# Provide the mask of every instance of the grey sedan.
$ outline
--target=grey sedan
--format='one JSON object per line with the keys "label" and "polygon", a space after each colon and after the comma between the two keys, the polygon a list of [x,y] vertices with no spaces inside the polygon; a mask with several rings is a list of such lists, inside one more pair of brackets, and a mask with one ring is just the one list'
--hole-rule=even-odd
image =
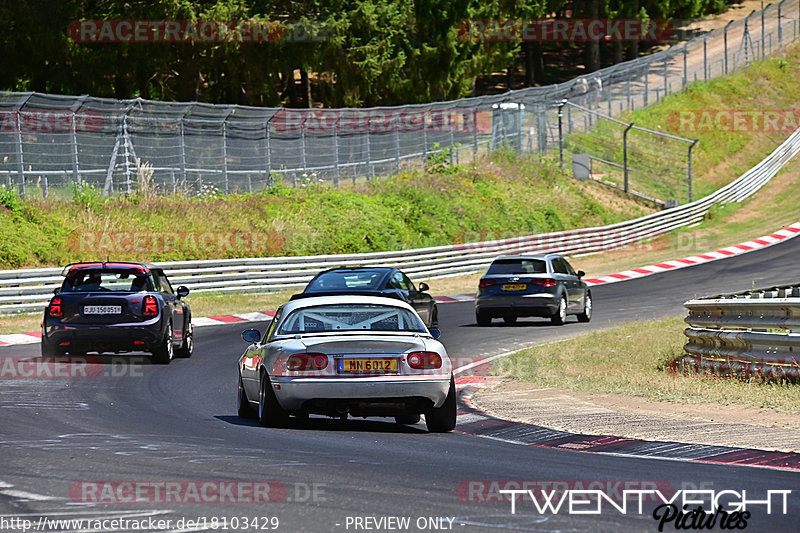
{"label": "grey sedan", "polygon": [[435,329],[428,330],[410,304],[381,296],[338,296],[305,298],[288,302],[278,309],[265,334],[250,328],[241,335],[250,344],[238,360],[238,414],[243,417],[257,417],[262,425],[274,427],[286,424],[291,417],[304,418],[313,413],[346,419],[348,415],[360,417],[376,416],[393,417],[399,424],[416,424],[424,413],[428,430],[434,432],[453,431],[456,420],[456,394],[451,363]]}
{"label": "grey sedan", "polygon": [[476,322],[481,326],[489,326],[493,318],[503,318],[506,324],[513,324],[518,317],[535,316],[550,318],[552,324],[561,325],[565,323],[568,315],[576,315],[580,322],[589,322],[593,313],[591,290],[581,278],[585,275],[583,271],[575,271],[566,259],[556,253],[544,255],[502,256],[496,258],[480,281],[475,304]]}

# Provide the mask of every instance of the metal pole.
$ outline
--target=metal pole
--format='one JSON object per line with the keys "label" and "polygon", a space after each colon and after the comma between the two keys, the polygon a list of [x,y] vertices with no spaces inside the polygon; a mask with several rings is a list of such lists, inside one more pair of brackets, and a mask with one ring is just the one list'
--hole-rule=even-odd
{"label": "metal pole", "polygon": [[766,50],[765,45],[766,47],[765,26],[765,11],[772,5],[771,3],[761,10],[761,57],[762,59],[766,57]]}
{"label": "metal pole", "polygon": [[229,194],[229,181],[228,177],[227,156],[227,122],[226,119],[223,123],[223,147],[222,159],[223,167],[223,174],[225,193],[226,195]]}
{"label": "metal pole", "polygon": [[692,151],[694,147],[699,141],[699,139],[695,139],[691,144],[688,149],[688,162],[687,166],[688,182],[688,194],[689,204],[693,201],[692,175]]}
{"label": "metal pole", "polygon": [[[663,79],[664,77],[664,88],[662,100],[667,95],[668,91],[668,63],[666,57],[664,60]],[[657,100],[658,102],[658,97]]]}
{"label": "metal pole", "polygon": [[560,165],[563,169],[563,131],[562,122],[563,112],[563,108],[567,102],[567,99],[562,99],[558,106],[558,131],[559,151],[559,155]]}
{"label": "metal pole", "polygon": [[371,123],[368,119],[368,130],[366,134],[367,152],[367,180],[371,182],[374,177],[374,168],[372,164],[372,158],[371,133],[370,129]]}
{"label": "metal pole", "polygon": [[750,56],[749,58],[750,51],[748,46],[750,42],[749,27],[749,19],[750,15],[745,18],[743,40],[744,40],[745,62],[745,66],[750,66]]}
{"label": "metal pole", "polygon": [[334,149],[335,165],[334,186],[337,187],[339,186],[340,175],[341,171],[340,166],[340,156],[339,137],[338,133],[339,127],[339,120],[337,117],[337,121],[334,127]]}
{"label": "metal pole", "polygon": [[123,137],[122,141],[124,145],[124,152],[126,184],[126,194],[132,194],[131,181],[131,171],[129,158],[130,158],[128,138],[127,121],[127,114],[123,118]]}
{"label": "metal pole", "polygon": [[687,71],[687,53],[688,53],[686,44],[684,44],[683,51],[683,82],[682,86],[685,87],[687,84],[688,79],[687,81],[688,76]]}
{"label": "metal pole", "polygon": [[644,102],[644,106],[647,107],[648,105],[649,82],[649,62],[645,67],[645,83]]}
{"label": "metal pole", "polygon": [[[630,74],[627,78],[626,90],[627,102],[628,110],[631,110],[631,84],[632,82]],[[571,127],[571,119],[570,121],[570,129]],[[568,107],[568,111],[569,113],[569,109]]]}
{"label": "metal pole", "polygon": [[19,185],[18,185],[20,197],[25,197],[25,191],[24,165],[23,156],[23,143],[22,139],[20,115],[23,111],[16,111],[16,122],[17,144],[16,148],[17,164],[17,168],[19,179]]}
{"label": "metal pole", "polygon": [[472,114],[472,118],[473,140],[473,158],[474,160],[477,156],[479,146],[478,141],[478,127],[477,122],[478,120],[477,109],[473,109],[470,111]]}
{"label": "metal pole", "polygon": [[724,28],[724,74],[727,75],[728,73],[728,29],[730,25],[735,21],[731,20]]}
{"label": "metal pole", "polygon": [[183,116],[180,121],[179,127],[180,133],[180,172],[181,182],[184,187],[187,179],[186,172],[186,153],[185,140],[184,121]]}
{"label": "metal pole", "polygon": [[703,42],[703,54],[704,76],[704,81],[708,81],[709,72],[708,71],[707,45],[707,39],[708,38],[704,37]]}
{"label": "metal pole", "polygon": [[76,129],[75,112],[73,111],[71,115],[71,134],[72,162],[73,178],[78,186],[78,190],[82,192],[82,184],[79,172],[78,161],[78,157],[77,136]]}
{"label": "metal pole", "polygon": [[623,154],[624,184],[624,192],[629,192],[629,173],[628,162],[627,139],[627,135],[630,130],[634,125],[634,123],[630,123],[624,131],[623,136]]}
{"label": "metal pole", "polygon": [[400,153],[399,125],[395,119],[394,130],[395,157],[395,173],[399,173]]}
{"label": "metal pole", "polygon": [[271,129],[270,125],[273,117],[271,116],[267,121],[265,125],[266,135],[266,146],[265,150],[266,164],[266,174],[267,172],[266,180],[267,188],[270,188],[271,166]]}
{"label": "metal pole", "polygon": [[778,13],[777,17],[778,23],[778,33],[779,49],[782,48],[782,29],[781,25],[782,11],[782,5],[785,0],[782,0],[778,5]]}

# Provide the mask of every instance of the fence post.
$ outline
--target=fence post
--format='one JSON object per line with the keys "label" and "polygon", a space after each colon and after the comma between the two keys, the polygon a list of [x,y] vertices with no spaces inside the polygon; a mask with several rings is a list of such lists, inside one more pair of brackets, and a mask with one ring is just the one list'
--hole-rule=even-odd
{"label": "fence post", "polygon": [[268,118],[265,125],[266,137],[266,147],[265,151],[266,165],[266,171],[267,175],[265,180],[268,189],[272,187],[270,186],[271,168],[271,121],[274,115]]}
{"label": "fence post", "polygon": [[648,105],[649,81],[649,67],[650,67],[649,63],[648,63],[645,68],[645,81],[644,102],[644,106],[647,107]]}
{"label": "fence post", "polygon": [[[303,172],[307,174],[307,168],[306,145],[306,140],[305,129],[306,119],[305,114],[300,126],[301,128],[301,134],[302,162]],[[296,183],[296,172],[293,181]]]}
{"label": "fence post", "polygon": [[724,34],[724,74],[727,75],[728,73],[728,32],[729,26],[735,21],[731,20],[724,28],[723,32]]}
{"label": "fence post", "polygon": [[558,105],[558,132],[559,154],[560,165],[562,169],[564,161],[563,155],[563,130],[562,123],[563,113],[563,109],[568,100],[562,99]]}
{"label": "fence post", "polygon": [[[627,78],[626,89],[627,105],[629,112],[631,109],[631,104],[632,106],[631,97],[631,85],[632,81],[631,80],[632,76],[628,75]],[[570,131],[571,129],[571,118],[570,120]],[[570,112],[568,107],[568,113]]]}
{"label": "fence post", "polygon": [[19,109],[16,113],[16,125],[17,141],[16,145],[17,167],[19,182],[18,188],[20,197],[25,197],[25,191],[24,165],[23,156],[23,146],[20,115],[23,112]]}
{"label": "fence post", "polygon": [[688,198],[690,204],[693,200],[692,169],[692,151],[694,147],[699,141],[699,139],[695,139],[690,145],[688,149],[687,176],[688,178]]}
{"label": "fence post", "polygon": [[627,139],[627,135],[630,130],[634,125],[634,123],[630,123],[626,128],[623,133],[623,158],[624,180],[624,192],[629,193],[629,173],[628,162]]}
{"label": "fence post", "polygon": [[[664,77],[664,90],[663,94],[662,99],[665,98],[668,92],[668,85],[669,81],[668,76],[668,62],[666,57],[664,60],[663,79]],[[657,96],[657,98],[657,103],[659,100]]]}
{"label": "fence post", "polygon": [[122,141],[124,145],[124,152],[126,184],[126,194],[132,194],[131,183],[131,178],[130,157],[128,137],[127,122],[127,113],[123,118],[123,136]]}
{"label": "fence post", "polygon": [[479,147],[478,136],[478,123],[477,125],[478,117],[478,113],[477,109],[472,109],[471,112],[473,116],[472,126],[473,128],[473,161],[477,156]]}
{"label": "fence post", "polygon": [[339,145],[338,124],[338,118],[334,128],[334,151],[335,165],[334,186],[337,187],[339,186],[340,175],[341,171],[340,166],[340,149]]}
{"label": "fence post", "polygon": [[687,48],[687,44],[684,44],[683,51],[682,50],[683,56],[683,80],[682,87],[686,87],[688,79],[687,66],[687,55],[688,51]]}
{"label": "fence post", "polygon": [[372,158],[371,133],[369,130],[371,124],[368,120],[368,130],[366,134],[367,154],[367,170],[367,181],[371,181],[374,177],[374,168],[372,164]]}
{"label": "fence post", "polygon": [[82,192],[82,185],[78,163],[78,155],[77,136],[76,129],[75,112],[72,110],[71,119],[71,133],[72,163],[73,177],[78,186],[78,190]]}
{"label": "fence post", "polygon": [[764,7],[761,11],[761,59],[764,59],[766,56],[766,50],[765,45],[766,47],[765,26],[765,11],[772,5],[771,3]]}
{"label": "fence post", "polygon": [[399,174],[400,154],[400,148],[399,129],[399,125],[397,120],[395,120],[394,129],[395,158],[395,172]]}
{"label": "fence post", "polygon": [[185,187],[187,181],[186,170],[186,157],[185,136],[185,132],[184,119],[182,116],[179,124],[180,138],[180,158],[179,162],[180,166],[180,177],[182,185]]}
{"label": "fence post", "polygon": [[779,49],[782,48],[782,29],[781,25],[782,11],[782,5],[784,1],[785,0],[782,0],[778,5],[778,12],[777,16],[778,24],[778,38],[779,46],[778,44]]}
{"label": "fence post", "polygon": [[227,162],[227,118],[223,122],[223,140],[222,149],[223,176],[224,182],[225,194],[229,194],[229,184]]}
{"label": "fence post", "polygon": [[709,72],[708,71],[707,45],[707,37],[704,37],[703,42],[703,55],[704,77],[704,81],[708,81]]}

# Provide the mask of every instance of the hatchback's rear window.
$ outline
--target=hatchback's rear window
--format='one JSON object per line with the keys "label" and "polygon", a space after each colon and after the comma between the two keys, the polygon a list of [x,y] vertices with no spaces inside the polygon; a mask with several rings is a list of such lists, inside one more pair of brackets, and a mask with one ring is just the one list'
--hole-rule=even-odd
{"label": "hatchback's rear window", "polygon": [[486,274],[540,274],[547,273],[546,263],[544,260],[528,259],[505,259],[494,261]]}
{"label": "hatchback's rear window", "polygon": [[62,292],[136,292],[153,289],[148,286],[148,277],[142,274],[140,270],[110,270],[89,269],[74,272],[67,276],[62,285]]}
{"label": "hatchback's rear window", "polygon": [[380,281],[385,274],[385,271],[333,271],[322,274],[311,282],[306,290],[311,291],[365,290],[377,289]]}

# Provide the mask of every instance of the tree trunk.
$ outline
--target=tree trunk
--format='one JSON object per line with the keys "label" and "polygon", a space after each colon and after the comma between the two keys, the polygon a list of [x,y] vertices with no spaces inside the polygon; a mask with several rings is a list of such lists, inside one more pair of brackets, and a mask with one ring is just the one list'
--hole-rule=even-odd
{"label": "tree trunk", "polygon": [[[592,72],[598,70],[600,67],[600,45],[599,41],[590,41],[586,43],[585,52],[585,60],[586,72]],[[585,5],[585,13],[583,13],[583,18],[592,19],[598,19],[600,16],[600,0],[588,0]]]}
{"label": "tree trunk", "polygon": [[305,90],[306,107],[311,108],[313,107],[313,103],[311,89],[311,85],[308,73],[304,68],[300,70],[301,76],[301,84]]}

